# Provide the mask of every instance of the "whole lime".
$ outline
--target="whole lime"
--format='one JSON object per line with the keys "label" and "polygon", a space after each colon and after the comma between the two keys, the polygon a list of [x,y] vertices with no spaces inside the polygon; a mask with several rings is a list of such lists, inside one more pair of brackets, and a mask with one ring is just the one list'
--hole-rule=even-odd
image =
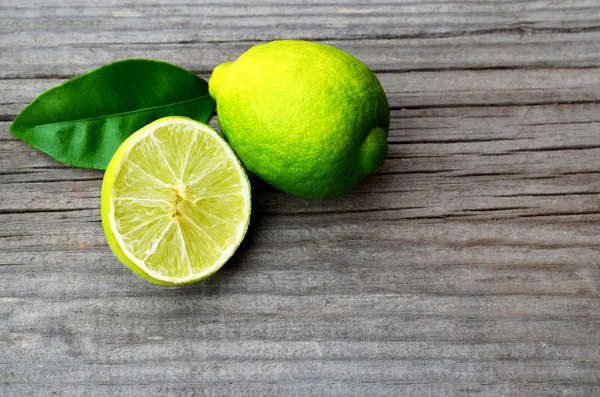
{"label": "whole lime", "polygon": [[216,67],[209,82],[209,90],[216,102],[220,128],[236,153],[248,169],[278,188],[295,196],[312,199],[322,199],[337,196],[352,188],[367,175],[375,171],[382,163],[387,153],[387,135],[389,128],[390,112],[384,90],[374,74],[361,62],[346,52],[328,45],[305,41],[283,40],[252,47],[234,62],[224,63]]}

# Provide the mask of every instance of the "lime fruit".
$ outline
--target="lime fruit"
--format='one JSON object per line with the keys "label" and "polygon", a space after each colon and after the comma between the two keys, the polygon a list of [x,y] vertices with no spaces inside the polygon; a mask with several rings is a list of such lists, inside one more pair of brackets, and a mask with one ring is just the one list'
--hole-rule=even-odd
{"label": "lime fruit", "polygon": [[231,257],[246,233],[250,215],[250,186],[243,167],[224,139],[209,126],[184,117],[166,117],[153,122],[134,133],[120,146],[109,163],[103,181],[101,197],[101,217],[108,244],[116,256],[137,274],[153,282],[166,285],[179,285],[197,281],[212,275]]}
{"label": "lime fruit", "polygon": [[221,64],[215,68],[209,82],[209,91],[217,103],[217,113],[221,130],[239,157],[247,168],[271,184],[293,195],[305,198],[320,199],[336,196],[354,187],[359,181],[379,167],[387,154],[387,134],[389,129],[390,111],[384,90],[374,74],[361,62],[349,54],[332,46],[305,41],[283,40],[252,47],[235,61]]}

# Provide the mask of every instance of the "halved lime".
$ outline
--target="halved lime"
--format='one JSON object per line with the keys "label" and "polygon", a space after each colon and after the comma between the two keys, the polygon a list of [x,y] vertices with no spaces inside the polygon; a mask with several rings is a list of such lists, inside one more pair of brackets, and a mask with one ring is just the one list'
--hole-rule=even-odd
{"label": "halved lime", "polygon": [[149,124],[133,134],[121,145],[110,161],[103,180],[101,199],[102,223],[109,246],[118,258],[136,273],[153,282],[166,285],[188,284],[212,275],[232,256],[246,233],[250,216],[250,186],[244,169],[234,153],[222,137],[209,126],[184,117],[166,117]]}

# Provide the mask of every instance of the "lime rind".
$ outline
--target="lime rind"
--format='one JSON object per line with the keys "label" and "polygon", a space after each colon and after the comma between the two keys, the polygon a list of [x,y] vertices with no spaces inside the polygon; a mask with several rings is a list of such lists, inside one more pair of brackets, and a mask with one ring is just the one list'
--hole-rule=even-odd
{"label": "lime rind", "polygon": [[220,129],[247,169],[274,186],[290,194],[307,199],[323,199],[335,197],[353,188],[367,175],[373,173],[384,161],[387,151],[387,138],[390,122],[390,109],[382,84],[366,65],[348,53],[326,44],[297,40],[279,40],[252,47],[233,62],[227,62],[216,67],[209,81],[209,92],[216,101]]}

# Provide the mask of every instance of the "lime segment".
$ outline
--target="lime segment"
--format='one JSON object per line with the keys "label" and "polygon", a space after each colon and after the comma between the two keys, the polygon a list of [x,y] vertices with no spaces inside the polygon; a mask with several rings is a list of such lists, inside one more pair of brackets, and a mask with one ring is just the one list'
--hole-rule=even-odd
{"label": "lime segment", "polygon": [[185,284],[200,280],[214,273],[231,257],[243,238],[248,227],[250,212],[250,187],[246,174],[234,153],[219,134],[208,126],[183,117],[168,117],[154,122],[135,133],[123,143],[110,162],[104,178],[102,190],[102,220],[108,243],[117,256],[136,273],[154,282],[171,285]]}

